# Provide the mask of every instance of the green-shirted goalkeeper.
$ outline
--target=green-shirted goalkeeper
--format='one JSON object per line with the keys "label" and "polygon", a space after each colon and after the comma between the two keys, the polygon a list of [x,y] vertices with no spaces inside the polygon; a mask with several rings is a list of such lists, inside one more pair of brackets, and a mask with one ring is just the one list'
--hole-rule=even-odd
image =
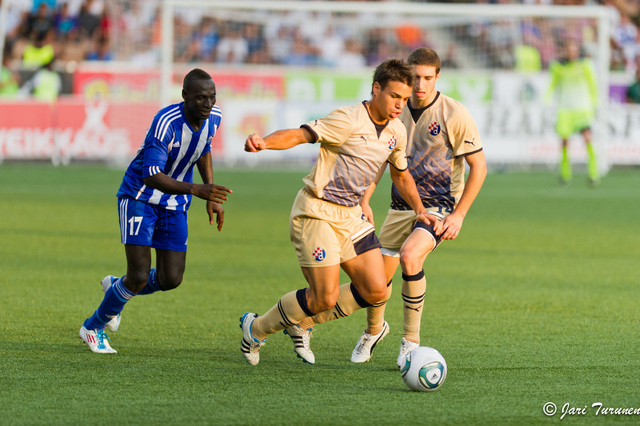
{"label": "green-shirted goalkeeper", "polygon": [[593,63],[589,58],[580,57],[580,47],[574,40],[566,43],[566,55],[564,59],[552,62],[549,69],[551,74],[551,83],[547,95],[549,99],[555,92],[557,103],[557,114],[556,131],[562,140],[562,156],[560,166],[560,176],[562,183],[568,184],[572,177],[572,169],[568,153],[568,140],[571,135],[579,132],[585,140],[588,157],[588,172],[589,182],[593,185],[599,184],[600,180],[592,139],[591,125],[597,103],[597,89],[596,78]]}

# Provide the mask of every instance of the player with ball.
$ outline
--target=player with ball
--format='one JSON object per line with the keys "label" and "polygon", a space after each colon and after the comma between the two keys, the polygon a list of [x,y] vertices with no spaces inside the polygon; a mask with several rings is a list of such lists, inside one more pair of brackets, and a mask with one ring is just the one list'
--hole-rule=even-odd
{"label": "player with ball", "polygon": [[[391,207],[380,231],[380,238],[390,296],[392,279],[398,265],[402,268],[402,297],[404,310],[403,333],[397,363],[402,368],[406,356],[420,345],[420,325],[426,291],[426,281],[423,265],[427,257],[442,241],[455,239],[460,231],[465,217],[480,190],[486,176],[486,163],[480,136],[473,118],[462,104],[436,90],[435,84],[440,76],[440,58],[434,50],[423,47],[415,50],[408,56],[408,62],[414,72],[414,84],[411,97],[400,116],[407,130],[408,139],[407,152],[410,172],[414,178],[424,206],[428,212],[441,217],[441,223],[432,226],[417,222],[410,216],[404,200],[393,185]],[[388,333],[389,327],[384,318],[384,305],[367,308],[367,327],[353,351],[351,361],[357,363],[368,361],[376,344]],[[364,195],[363,206],[368,206],[368,201],[374,189],[373,185]],[[465,161],[469,168],[469,176],[465,184]],[[363,207],[372,221],[371,208]]]}
{"label": "player with ball", "polygon": [[[440,76],[440,58],[434,50],[423,47],[415,50],[407,57],[414,74],[414,83],[411,96],[399,117],[407,129],[407,155],[409,171],[414,179],[423,204],[429,214],[439,217],[440,221],[434,224],[417,221],[413,212],[394,185],[391,194],[391,206],[380,232],[379,238],[382,248],[389,297],[391,293],[391,283],[398,266],[402,268],[402,295],[404,310],[403,332],[397,363],[403,369],[407,355],[420,346],[420,326],[426,290],[426,282],[423,265],[428,255],[444,240],[455,239],[459,233],[466,215],[479,192],[486,176],[486,163],[480,136],[474,121],[465,107],[461,103],[435,90],[435,84]],[[389,333],[389,325],[384,319],[385,302],[367,308],[367,326],[352,354],[351,362],[362,363],[370,360],[374,347]],[[374,218],[368,202],[376,187],[374,182],[364,194],[361,203],[363,211],[372,224]],[[304,330],[330,319],[320,314],[300,322],[299,327]],[[312,354],[308,346],[295,351],[301,354]],[[442,358],[442,379],[446,376],[446,364]],[[465,184],[465,162],[469,167],[469,175]],[[415,368],[417,358],[423,358],[421,353],[411,363],[411,368]]]}

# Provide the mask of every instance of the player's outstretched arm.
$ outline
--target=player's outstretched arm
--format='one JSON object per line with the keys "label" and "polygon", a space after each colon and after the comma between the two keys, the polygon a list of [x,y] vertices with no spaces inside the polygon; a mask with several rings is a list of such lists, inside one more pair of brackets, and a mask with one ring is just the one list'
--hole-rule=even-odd
{"label": "player's outstretched arm", "polygon": [[314,135],[305,128],[299,128],[297,129],[291,129],[279,130],[263,138],[256,133],[249,135],[245,143],[245,151],[250,152],[258,152],[265,149],[276,150],[285,150],[301,144],[315,142]]}
{"label": "player's outstretched arm", "polygon": [[479,151],[465,157],[466,162],[469,166],[469,175],[459,202],[454,211],[443,220],[443,231],[441,237],[446,240],[450,239],[454,239],[458,236],[467,213],[481,189],[487,173],[486,161],[483,151]]}
{"label": "player's outstretched arm", "polygon": [[218,203],[223,203],[228,200],[227,195],[233,191],[228,188],[214,184],[198,184],[178,181],[162,173],[157,174],[144,178],[145,185],[159,190],[167,194],[189,194],[208,201],[212,201]]}

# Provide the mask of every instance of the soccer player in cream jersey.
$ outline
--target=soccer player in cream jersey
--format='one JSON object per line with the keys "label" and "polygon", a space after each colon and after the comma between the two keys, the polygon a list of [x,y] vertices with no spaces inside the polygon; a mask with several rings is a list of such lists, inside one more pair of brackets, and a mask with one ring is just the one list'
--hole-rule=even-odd
{"label": "soccer player in cream jersey", "polygon": [[[406,152],[406,130],[398,118],[411,93],[413,75],[408,65],[403,60],[391,59],[379,64],[374,73],[371,99],[351,107],[339,108],[323,118],[311,121],[297,129],[279,130],[263,138],[256,134],[250,135],[245,144],[245,151],[256,152],[266,149],[283,150],[305,143],[320,143],[319,157],[309,175],[304,178],[305,185],[298,193],[290,214],[290,237],[295,247],[303,274],[310,287],[286,293],[263,317],[249,311],[239,319],[242,330],[241,352],[248,364],[255,365],[259,362],[259,351],[269,335],[283,329],[293,339],[297,352],[305,361],[313,364],[316,360],[311,351],[305,352],[311,332],[296,326],[301,320],[319,313],[334,317],[341,317],[386,299],[387,295],[384,267],[379,243],[373,226],[364,216],[360,203],[365,190],[374,182],[381,169],[390,163],[390,174],[398,192],[410,207],[413,218],[428,221],[413,179],[407,169]],[[346,272],[353,282],[340,286],[340,267]]]}
{"label": "soccer player in cream jersey", "polygon": [[[480,137],[473,119],[463,105],[437,91],[434,86],[440,75],[440,58],[434,50],[427,48],[418,48],[409,55],[408,62],[414,72],[414,82],[411,98],[399,117],[407,129],[408,140],[407,151],[409,171],[417,186],[422,204],[428,213],[441,219],[432,224],[417,221],[406,200],[394,183],[392,187],[391,206],[380,232],[386,279],[390,297],[392,279],[398,266],[402,269],[402,295],[404,310],[403,332],[397,364],[401,366],[405,356],[420,344],[420,326],[426,290],[426,282],[423,265],[428,255],[444,240],[455,239],[459,233],[466,215],[481,188],[486,175],[486,164]],[[389,325],[384,319],[385,303],[380,303],[367,308],[367,326],[352,354],[351,362],[361,363],[369,360],[375,347],[389,332]],[[376,186],[375,181],[363,196],[362,207],[367,217],[373,224],[373,216],[368,202]],[[321,313],[300,323],[299,327],[306,329],[330,319]],[[312,353],[308,344],[301,352],[306,356]],[[469,175],[465,185],[465,161],[469,167]]]}
{"label": "soccer player in cream jersey", "polygon": [[[128,301],[135,296],[174,289],[181,284],[185,266],[188,234],[187,213],[193,195],[206,201],[210,224],[216,223],[220,232],[224,221],[224,210],[220,204],[227,200],[228,188],[213,184],[211,141],[221,122],[221,110],[216,105],[216,87],[210,75],[201,69],[194,69],[184,77],[182,95],[184,101],[164,108],[155,115],[142,146],[126,171],[117,195],[121,234],[121,241],[124,245],[127,262],[126,275],[119,277],[108,275],[102,280],[102,288],[105,293],[103,300],[96,311],[81,326],[79,336],[95,353],[117,353],[110,345],[104,329],[117,330],[120,323],[120,313]],[[192,179],[194,165],[198,170],[204,184],[195,184]],[[151,269],[151,247],[156,251],[156,268]]]}

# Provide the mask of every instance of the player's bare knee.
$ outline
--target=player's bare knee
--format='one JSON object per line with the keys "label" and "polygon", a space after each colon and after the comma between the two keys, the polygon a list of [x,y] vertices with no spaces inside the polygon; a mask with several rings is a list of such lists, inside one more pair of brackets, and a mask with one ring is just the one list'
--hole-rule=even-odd
{"label": "player's bare knee", "polygon": [[172,290],[178,287],[182,282],[183,278],[182,274],[176,274],[172,275],[167,275],[157,278],[159,287],[165,291]]}
{"label": "player's bare knee", "polygon": [[129,269],[127,272],[126,278],[124,283],[126,288],[135,293],[140,292],[146,285],[148,281],[149,274],[149,270],[139,269]]}
{"label": "player's bare knee", "polygon": [[408,251],[400,251],[400,261],[401,267],[403,272],[407,274],[414,274],[422,270],[422,264],[421,259],[416,256],[412,253]]}

